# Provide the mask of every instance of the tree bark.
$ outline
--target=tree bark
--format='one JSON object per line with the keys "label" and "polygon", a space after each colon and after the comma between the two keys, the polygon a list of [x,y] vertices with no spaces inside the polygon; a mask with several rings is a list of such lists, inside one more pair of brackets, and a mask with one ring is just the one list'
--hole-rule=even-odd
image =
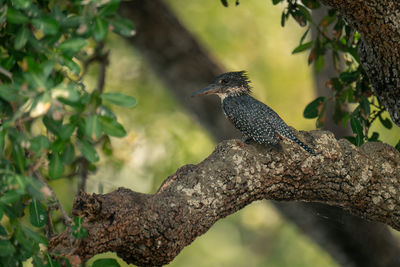
{"label": "tree bark", "polygon": [[[136,0],[122,4],[121,11],[122,15],[131,19],[136,27],[137,35],[129,40],[140,53],[156,74],[189,112],[195,115],[201,124],[205,126],[217,140],[237,136],[237,133],[224,117],[220,109],[220,103],[211,98],[201,98],[189,102],[186,96],[195,89],[201,88],[224,70],[215,63],[193,37],[184,27],[162,1],[156,0],[148,1]],[[379,223],[364,221],[338,208],[334,208],[318,203],[272,202],[284,216],[291,219],[306,233],[315,240],[341,264],[347,266],[396,266],[393,262],[400,263],[399,255],[400,251],[399,245],[386,226]],[[323,82],[318,83],[323,88],[327,80],[322,78]],[[347,134],[341,133],[339,137]]]}
{"label": "tree bark", "polygon": [[187,165],[182,167],[173,175],[167,178],[155,194],[143,194],[121,188],[111,193],[103,195],[81,193],[74,203],[73,214],[84,218],[84,226],[88,231],[87,238],[75,241],[66,232],[52,239],[48,249],[53,252],[61,252],[70,256],[78,256],[85,261],[96,254],[108,251],[114,251],[127,262],[143,266],[157,266],[167,264],[187,245],[210,228],[216,221],[233,213],[255,200],[266,199],[294,201],[319,202],[344,208],[350,212],[366,219],[385,223],[400,231],[400,167],[400,153],[391,146],[381,143],[367,143],[360,147],[356,147],[346,140],[336,140],[332,133],[325,131],[314,131],[297,135],[307,143],[312,144],[319,155],[312,156],[288,140],[282,141],[280,150],[268,147],[247,145],[238,140],[225,141],[219,144],[211,155],[198,165]]}
{"label": "tree bark", "polygon": [[359,47],[359,54],[361,63],[367,74],[373,86],[375,94],[384,105],[386,109],[395,123],[400,126],[400,44],[400,2],[397,0],[321,0],[321,2],[338,10],[352,26],[360,33],[361,39]]}

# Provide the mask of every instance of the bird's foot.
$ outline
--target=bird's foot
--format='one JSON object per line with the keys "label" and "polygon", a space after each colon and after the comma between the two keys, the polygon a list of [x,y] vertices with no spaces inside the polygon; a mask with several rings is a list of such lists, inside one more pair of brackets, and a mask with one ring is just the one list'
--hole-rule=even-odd
{"label": "bird's foot", "polygon": [[241,138],[241,141],[246,144],[250,144],[252,140],[251,138],[245,135],[244,134]]}

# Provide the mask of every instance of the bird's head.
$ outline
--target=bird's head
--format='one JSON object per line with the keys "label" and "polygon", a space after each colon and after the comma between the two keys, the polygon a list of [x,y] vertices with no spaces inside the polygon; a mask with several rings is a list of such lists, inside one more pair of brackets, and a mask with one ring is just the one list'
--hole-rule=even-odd
{"label": "bird's head", "polygon": [[192,97],[206,95],[214,94],[218,95],[222,99],[228,96],[239,96],[245,94],[249,94],[251,90],[250,84],[249,86],[250,81],[245,71],[239,71],[237,72],[231,72],[225,73],[219,76],[209,85],[202,89],[195,92],[191,95]]}

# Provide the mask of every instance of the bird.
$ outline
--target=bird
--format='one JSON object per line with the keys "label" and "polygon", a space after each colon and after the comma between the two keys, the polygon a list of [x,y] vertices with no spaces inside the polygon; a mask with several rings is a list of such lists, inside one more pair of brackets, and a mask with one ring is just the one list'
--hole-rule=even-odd
{"label": "bird", "polygon": [[279,139],[286,138],[296,143],[306,151],[312,155],[316,155],[315,151],[304,143],[295,135],[293,131],[281,118],[275,111],[265,104],[252,97],[251,92],[250,80],[246,71],[238,71],[234,72],[228,72],[220,75],[209,85],[195,92],[190,96],[194,97],[215,94],[221,99],[221,104],[224,114],[227,118],[239,131],[243,133],[245,137],[253,140],[257,143],[264,145],[278,145]]}

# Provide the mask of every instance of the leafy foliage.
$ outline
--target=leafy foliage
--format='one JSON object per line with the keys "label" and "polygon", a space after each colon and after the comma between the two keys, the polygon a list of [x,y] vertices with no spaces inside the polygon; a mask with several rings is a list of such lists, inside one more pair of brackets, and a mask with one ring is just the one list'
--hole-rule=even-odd
{"label": "leafy foliage", "polygon": [[[314,63],[314,66],[317,72],[321,71],[324,67],[325,63],[324,57],[331,56],[338,74],[337,77],[332,77],[325,85],[333,91],[333,96],[329,98],[323,98],[319,97],[313,101],[304,109],[304,118],[317,118],[317,127],[323,127],[325,120],[325,115],[326,105],[328,101],[333,102],[334,109],[333,120],[338,124],[342,124],[345,128],[349,122],[354,135],[347,138],[349,141],[358,146],[367,141],[379,141],[379,134],[374,132],[370,135],[370,128],[373,123],[378,120],[386,129],[392,129],[392,121],[388,118],[383,118],[384,107],[373,94],[372,87],[368,78],[360,63],[358,54],[359,38],[359,34],[350,27],[336,10],[330,9],[324,17],[319,21],[313,21],[311,16],[310,11],[321,6],[317,0],[272,0],[274,5],[285,2],[287,4],[282,13],[281,25],[284,26],[287,20],[291,17],[302,27],[307,27],[307,28],[300,40],[299,45],[293,50],[292,54],[309,51],[308,64]],[[306,42],[311,26],[315,28],[317,33],[316,37],[312,40]]]}
{"label": "leafy foliage", "polygon": [[[103,42],[110,30],[127,37],[135,33],[130,22],[116,14],[120,0],[100,1],[51,1],[9,0],[0,2],[0,182],[0,218],[2,222],[0,226],[0,266],[17,266],[31,257],[36,266],[60,265],[65,259],[53,259],[39,248],[39,244],[48,245],[44,234],[52,235],[54,217],[52,210],[61,207],[45,180],[76,176],[78,168],[85,168],[89,171],[95,171],[96,167],[94,163],[100,159],[96,147],[104,147],[106,155],[110,153],[111,149],[109,136],[122,137],[126,135],[126,131],[108,107],[106,102],[126,107],[133,107],[136,103],[135,98],[115,93],[104,93],[101,85],[94,89],[87,89],[81,80],[89,63],[99,61],[101,65],[106,56]],[[83,238],[87,232],[82,226],[82,220],[76,217],[72,226],[72,233],[77,238]],[[27,212],[30,220],[23,220]]]}

